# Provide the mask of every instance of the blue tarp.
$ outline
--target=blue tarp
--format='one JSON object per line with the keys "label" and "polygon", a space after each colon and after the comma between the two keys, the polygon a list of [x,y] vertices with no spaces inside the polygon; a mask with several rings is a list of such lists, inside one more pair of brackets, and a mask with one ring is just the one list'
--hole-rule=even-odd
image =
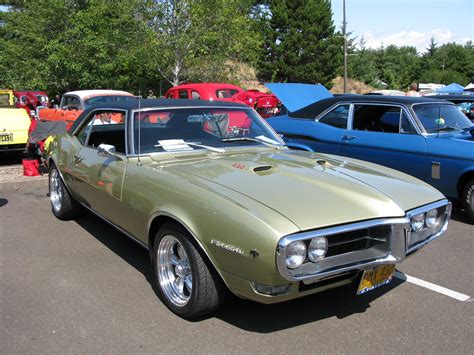
{"label": "blue tarp", "polygon": [[329,97],[333,96],[325,87],[320,84],[316,84],[284,83],[266,83],[265,86],[270,89],[290,112],[296,111],[313,103]]}
{"label": "blue tarp", "polygon": [[436,90],[436,93],[463,93],[464,91],[464,87],[456,83],[452,83],[452,84],[446,86],[442,88]]}

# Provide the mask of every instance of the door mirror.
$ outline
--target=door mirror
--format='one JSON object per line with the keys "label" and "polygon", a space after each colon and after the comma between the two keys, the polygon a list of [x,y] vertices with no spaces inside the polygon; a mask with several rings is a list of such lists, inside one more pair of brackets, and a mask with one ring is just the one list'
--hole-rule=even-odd
{"label": "door mirror", "polygon": [[111,157],[115,159],[120,160],[115,154],[116,154],[116,150],[115,146],[106,144],[100,144],[97,148],[97,154],[102,157]]}

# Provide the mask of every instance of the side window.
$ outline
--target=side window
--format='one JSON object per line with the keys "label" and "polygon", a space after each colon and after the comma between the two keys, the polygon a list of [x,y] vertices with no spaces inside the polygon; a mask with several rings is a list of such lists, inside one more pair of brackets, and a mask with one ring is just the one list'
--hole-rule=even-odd
{"label": "side window", "polygon": [[65,96],[64,99],[63,104],[63,108],[66,109],[79,109],[81,108],[81,104],[79,98],[75,96]]}
{"label": "side window", "polygon": [[356,130],[391,133],[399,133],[401,108],[392,106],[378,105],[354,105],[353,125],[353,129]]}
{"label": "side window", "polygon": [[407,134],[417,134],[416,130],[415,129],[409,120],[407,116],[403,110],[402,112],[400,133]]}
{"label": "side window", "polygon": [[350,105],[340,105],[335,108],[326,114],[317,121],[334,127],[343,129],[347,128],[347,124],[349,112]]}
{"label": "side window", "polygon": [[200,99],[200,95],[197,91],[193,90],[192,91],[191,93],[192,99]]}
{"label": "side window", "polygon": [[116,152],[124,154],[126,153],[125,148],[125,113],[118,111],[96,111],[88,117],[88,122],[77,135],[78,139],[82,144],[92,148],[96,148],[101,144],[107,144],[115,146]]}
{"label": "side window", "polygon": [[178,94],[178,98],[181,99],[188,99],[188,94],[187,90],[179,90]]}

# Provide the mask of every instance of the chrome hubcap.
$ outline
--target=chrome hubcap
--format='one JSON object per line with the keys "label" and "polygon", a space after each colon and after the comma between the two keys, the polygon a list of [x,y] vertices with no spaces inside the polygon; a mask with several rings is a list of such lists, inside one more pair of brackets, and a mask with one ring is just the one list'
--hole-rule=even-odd
{"label": "chrome hubcap", "polygon": [[187,304],[191,296],[192,290],[192,271],[188,256],[183,246],[174,236],[166,235],[160,242],[157,253],[157,272],[160,285],[166,297],[174,304],[178,306],[183,306]]}
{"label": "chrome hubcap", "polygon": [[50,198],[53,209],[57,212],[61,209],[61,205],[62,193],[60,187],[60,178],[58,173],[57,170],[53,169],[50,174]]}

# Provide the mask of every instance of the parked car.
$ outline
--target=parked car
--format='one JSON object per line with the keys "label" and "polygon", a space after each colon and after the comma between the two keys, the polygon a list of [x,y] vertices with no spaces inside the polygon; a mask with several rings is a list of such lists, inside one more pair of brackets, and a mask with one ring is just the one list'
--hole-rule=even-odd
{"label": "parked car", "polygon": [[26,109],[30,116],[35,116],[30,113],[30,111],[35,111],[38,106],[42,106],[47,107],[49,102],[48,95],[42,91],[38,91],[24,90],[22,91],[15,91],[13,92],[15,99],[15,107],[22,108]]}
{"label": "parked car", "polygon": [[432,97],[437,99],[446,100],[454,103],[473,123],[474,121],[474,92],[473,94],[455,95],[437,95]]}
{"label": "parked car", "polygon": [[182,99],[197,99],[215,101],[229,101],[243,103],[255,109],[262,117],[267,118],[279,112],[279,101],[275,95],[262,92],[258,90],[244,90],[236,85],[221,83],[189,83],[176,86],[168,90],[164,96],[165,98]]}
{"label": "parked car", "polygon": [[451,103],[432,98],[414,97],[394,97],[371,95],[352,95],[327,98],[289,114],[271,118],[269,122],[276,131],[282,135],[290,148],[324,153],[337,154],[381,164],[410,174],[434,186],[449,198],[462,203],[468,216],[474,220],[474,151],[473,124]]}
{"label": "parked car", "polygon": [[80,90],[66,93],[62,97],[59,108],[44,108],[39,111],[38,115],[40,120],[45,121],[66,121],[68,130],[70,128],[81,112],[89,107],[100,104],[111,103],[118,101],[134,100],[137,98],[130,93],[124,91],[112,90]]}
{"label": "parked car", "polygon": [[[227,290],[241,297],[263,303],[281,302],[353,282],[358,284],[357,293],[363,293],[388,282],[395,268],[409,254],[442,235],[447,228],[451,206],[441,193],[415,178],[388,168],[352,159],[290,150],[264,120],[247,106],[228,102],[208,102],[192,100],[145,100],[113,103],[91,107],[81,114],[68,133],[58,135],[49,143],[47,152],[50,169],[49,188],[53,215],[62,220],[75,218],[85,209],[90,210],[148,249],[153,267],[153,283],[161,299],[175,313],[188,319],[216,311]],[[232,115],[245,116],[252,122],[247,130],[227,130]],[[113,125],[102,120],[109,116],[120,116],[121,120]],[[153,116],[162,118],[152,122]]]}
{"label": "parked car", "polygon": [[0,89],[0,107],[12,107],[14,104],[14,99],[13,90],[6,90],[2,89],[1,91]]}
{"label": "parked car", "polygon": [[30,125],[30,118],[24,109],[21,109],[13,107],[0,107],[0,152],[25,151],[28,137],[28,129]]}

